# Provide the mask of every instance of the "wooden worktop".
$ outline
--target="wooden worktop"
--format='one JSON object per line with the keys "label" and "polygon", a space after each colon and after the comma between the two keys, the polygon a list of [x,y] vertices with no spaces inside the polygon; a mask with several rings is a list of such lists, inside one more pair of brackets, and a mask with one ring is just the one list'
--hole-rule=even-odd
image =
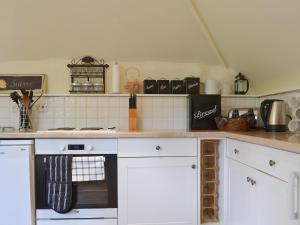
{"label": "wooden worktop", "polygon": [[292,134],[288,132],[277,133],[273,133],[262,131],[240,132],[207,131],[192,132],[186,131],[147,131],[135,132],[121,131],[113,133],[105,133],[94,131],[40,131],[38,132],[28,132],[0,133],[0,139],[58,139],[89,138],[93,139],[100,138],[181,138],[195,137],[204,138],[230,138],[242,141],[258,144],[283,150],[298,153],[300,154],[300,135]]}

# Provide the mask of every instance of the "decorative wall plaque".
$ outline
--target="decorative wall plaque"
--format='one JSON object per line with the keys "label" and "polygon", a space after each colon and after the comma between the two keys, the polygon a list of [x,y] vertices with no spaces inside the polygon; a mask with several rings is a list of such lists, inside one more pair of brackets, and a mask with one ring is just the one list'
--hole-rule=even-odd
{"label": "decorative wall plaque", "polygon": [[32,74],[34,75],[24,74],[0,74],[0,92],[9,92],[12,90],[19,90],[23,88],[23,89],[28,90],[32,90],[35,92],[45,92],[46,86],[46,82],[45,78],[46,78],[44,74]]}

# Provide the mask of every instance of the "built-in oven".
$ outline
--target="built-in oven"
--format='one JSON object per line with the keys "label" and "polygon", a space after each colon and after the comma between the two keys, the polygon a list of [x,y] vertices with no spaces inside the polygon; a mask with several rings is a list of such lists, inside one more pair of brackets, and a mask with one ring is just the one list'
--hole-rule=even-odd
{"label": "built-in oven", "polygon": [[[108,224],[117,224],[117,207],[118,203],[117,196],[117,141],[114,139],[56,139],[52,140],[44,139],[36,139],[35,164],[36,196],[36,209],[37,225],[49,224],[44,222],[51,220],[53,224],[60,224],[59,221],[66,220],[77,220],[77,224],[85,224],[85,220],[89,220],[89,225],[93,219],[99,224],[99,221]],[[49,193],[47,182],[48,178],[47,168],[47,160],[52,155],[55,159],[55,156],[67,155],[73,157],[100,157],[105,159],[104,165],[105,179],[93,181],[80,181],[72,182],[72,194],[71,209],[66,213],[58,213],[52,210],[47,200]]]}

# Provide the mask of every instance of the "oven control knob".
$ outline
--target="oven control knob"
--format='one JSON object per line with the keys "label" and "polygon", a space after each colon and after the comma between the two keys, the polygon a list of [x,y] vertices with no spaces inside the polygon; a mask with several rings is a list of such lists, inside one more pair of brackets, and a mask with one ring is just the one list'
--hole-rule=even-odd
{"label": "oven control knob", "polygon": [[59,149],[62,151],[65,151],[66,149],[66,147],[61,145],[60,147],[59,145]]}
{"label": "oven control knob", "polygon": [[86,148],[86,150],[91,151],[93,150],[93,146],[89,145],[87,145]]}

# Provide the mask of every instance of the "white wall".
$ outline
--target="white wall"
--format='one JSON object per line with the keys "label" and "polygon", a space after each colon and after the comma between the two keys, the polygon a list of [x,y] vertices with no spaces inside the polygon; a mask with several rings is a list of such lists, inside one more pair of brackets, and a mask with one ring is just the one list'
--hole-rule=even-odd
{"label": "white wall", "polygon": [[[119,62],[121,69],[121,74],[123,85],[126,79],[125,72],[128,67],[136,67],[140,72],[140,80],[142,81],[144,78],[151,77],[155,79],[164,78],[168,79],[183,78],[192,75],[200,77],[202,82],[209,78],[218,80],[221,83],[227,82],[228,83],[233,84],[233,80],[236,73],[234,70],[225,68],[220,66],[208,66],[197,63],[167,62],[145,61],[141,62],[137,61],[125,62]],[[19,61],[0,62],[0,74],[47,74],[48,93],[63,94],[68,93],[71,81],[70,82],[69,70],[66,65],[72,60],[68,59],[49,59],[45,60]],[[111,69],[108,69],[107,80],[107,91],[109,94],[110,88],[110,79]],[[111,67],[114,62],[108,62]],[[131,70],[130,74],[134,74],[135,72]]]}

